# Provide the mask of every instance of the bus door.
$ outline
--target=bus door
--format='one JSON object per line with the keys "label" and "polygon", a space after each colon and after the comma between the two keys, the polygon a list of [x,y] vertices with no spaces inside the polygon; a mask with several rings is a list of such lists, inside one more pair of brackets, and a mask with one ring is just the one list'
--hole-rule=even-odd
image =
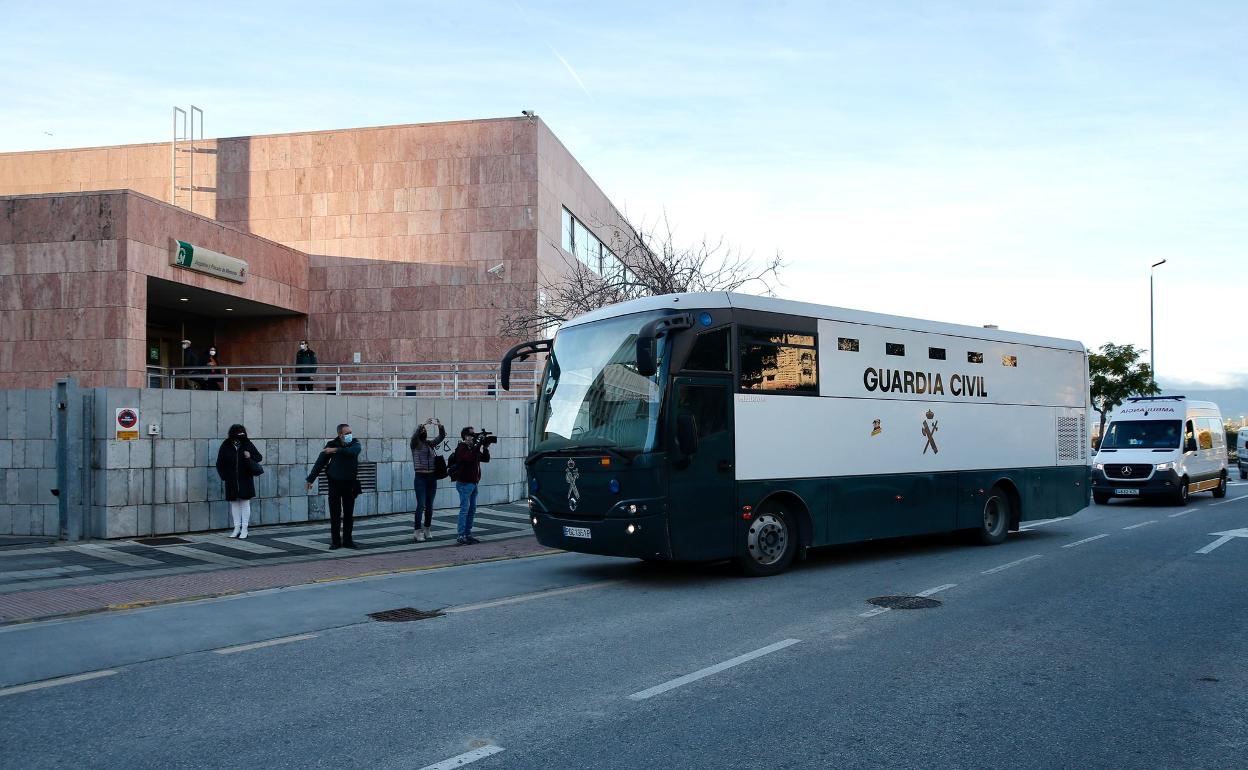
{"label": "bus door", "polygon": [[[671,459],[668,516],[673,559],[694,560],[726,558],[731,555],[735,502],[735,461],[731,381],[729,377],[698,376],[675,378],[667,428]],[[677,444],[682,417],[686,423],[691,417],[697,437],[696,450],[689,454]]]}

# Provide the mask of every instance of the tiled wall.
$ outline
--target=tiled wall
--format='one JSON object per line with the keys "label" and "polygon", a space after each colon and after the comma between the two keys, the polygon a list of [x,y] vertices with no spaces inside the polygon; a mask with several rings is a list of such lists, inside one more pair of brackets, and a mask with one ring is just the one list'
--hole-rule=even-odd
{"label": "tiled wall", "polygon": [[4,423],[4,430],[0,437],[0,535],[35,535],[56,537],[59,533],[59,516],[57,499],[50,491],[57,486],[56,461],[56,443],[54,439],[52,397],[50,389],[0,391],[0,415]]}

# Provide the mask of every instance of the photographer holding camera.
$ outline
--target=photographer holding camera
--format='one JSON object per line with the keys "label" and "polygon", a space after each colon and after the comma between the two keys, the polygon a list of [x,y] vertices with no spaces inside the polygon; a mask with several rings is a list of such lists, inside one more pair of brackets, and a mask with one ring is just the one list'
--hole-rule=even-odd
{"label": "photographer holding camera", "polygon": [[459,494],[460,502],[456,543],[460,545],[474,544],[480,542],[471,536],[472,525],[475,514],[479,483],[482,475],[480,463],[490,461],[489,445],[497,442],[497,437],[487,431],[475,432],[472,426],[461,429],[461,439],[448,463],[448,469]]}

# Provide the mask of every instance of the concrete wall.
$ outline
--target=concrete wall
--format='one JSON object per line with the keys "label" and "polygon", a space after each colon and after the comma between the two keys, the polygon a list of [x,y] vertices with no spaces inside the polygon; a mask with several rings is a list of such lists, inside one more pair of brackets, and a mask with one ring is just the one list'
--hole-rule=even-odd
{"label": "concrete wall", "polygon": [[[243,423],[264,457],[265,474],[259,477],[252,521],[257,525],[327,519],[326,499],[304,492],[304,479],[318,453],[339,422],[349,422],[364,445],[361,462],[377,462],[377,491],[364,494],[357,502],[357,516],[412,511],[415,506],[408,438],[418,422],[434,415],[456,435],[464,424],[491,430],[501,436],[485,469],[479,501],[484,505],[522,498],[527,410],[525,402],[440,400],[289,393],[225,393],[148,389],[103,388],[86,391],[70,412],[92,403],[87,531],[90,536],[113,538],[222,529],[228,527],[228,508],[215,467],[216,452],[231,423]],[[58,500],[47,491],[56,486],[54,411],[50,390],[13,390],[2,393],[7,429],[0,443],[0,489],[6,493],[0,508],[0,534],[37,534],[55,536],[59,533]],[[116,441],[113,427],[116,408],[138,407],[142,438],[130,441]],[[442,481],[438,496],[439,508],[456,504],[457,496],[449,481]],[[160,436],[150,438],[145,431],[151,422],[160,426]]]}

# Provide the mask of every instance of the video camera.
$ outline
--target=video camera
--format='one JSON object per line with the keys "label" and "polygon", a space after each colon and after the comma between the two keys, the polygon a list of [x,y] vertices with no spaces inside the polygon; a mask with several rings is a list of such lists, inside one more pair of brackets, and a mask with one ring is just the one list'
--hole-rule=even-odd
{"label": "video camera", "polygon": [[473,434],[472,441],[473,446],[477,448],[485,448],[498,442],[498,437],[489,431],[482,430]]}

